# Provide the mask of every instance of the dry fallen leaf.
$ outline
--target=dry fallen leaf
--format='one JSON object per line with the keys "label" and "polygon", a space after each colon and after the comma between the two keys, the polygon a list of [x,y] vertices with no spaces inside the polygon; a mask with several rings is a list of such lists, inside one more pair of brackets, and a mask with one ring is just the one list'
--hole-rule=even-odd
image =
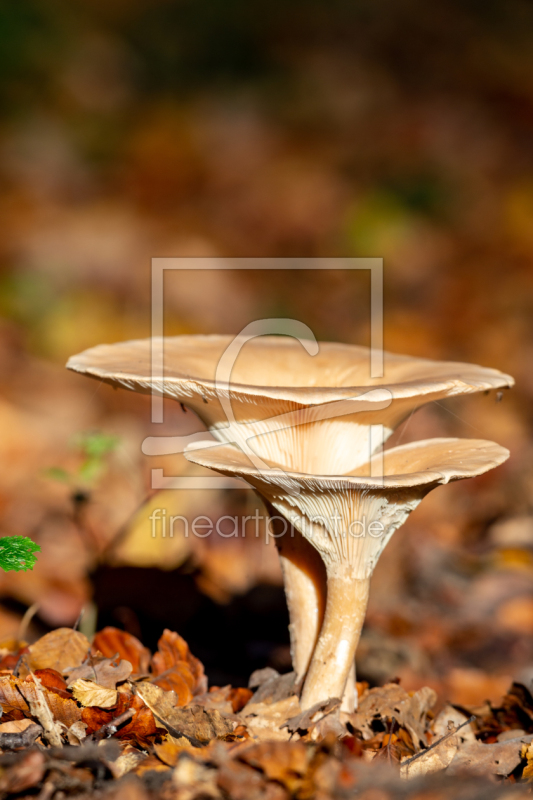
{"label": "dry fallen leaf", "polygon": [[[144,748],[151,748],[155,737],[161,736],[165,734],[165,730],[158,728],[152,711],[143,704],[136,712],[131,722],[121,728],[116,735],[118,739],[134,741],[140,746]],[[135,700],[132,706],[135,707]],[[134,699],[138,701],[139,697]]]}
{"label": "dry fallen leaf", "polygon": [[142,747],[151,747],[155,737],[164,735],[165,731],[157,726],[152,713],[141,698],[131,693],[118,692],[118,701],[116,707],[109,711],[96,707],[88,707],[81,710],[82,721],[87,725],[87,735],[92,734],[100,730],[103,726],[111,725],[115,719],[122,716],[129,709],[135,713],[127,724],[123,724],[114,734],[115,739],[130,740]]}
{"label": "dry fallen leaf", "polygon": [[225,717],[216,710],[211,710],[199,705],[193,705],[185,707],[176,707],[174,693],[165,691],[158,686],[148,682],[142,682],[136,685],[136,691],[151,710],[162,726],[166,728],[171,735],[178,738],[185,736],[193,744],[197,745],[205,743],[217,738],[223,738],[232,732],[235,726],[233,721]]}
{"label": "dry fallen leaf", "polygon": [[74,723],[68,728],[67,733],[67,737],[70,744],[75,746],[80,745],[86,736],[86,732],[87,726],[81,720]]}
{"label": "dry fallen leaf", "polygon": [[316,726],[328,720],[330,716],[336,730],[337,735],[342,735],[345,731],[344,727],[333,713],[340,705],[340,700],[333,698],[325,701],[319,702],[309,709],[294,716],[288,719],[281,727],[286,728],[292,733],[297,733],[302,736],[309,732],[313,731]]}
{"label": "dry fallen leaf", "polygon": [[71,699],[71,695],[67,690],[67,685],[60,673],[55,670],[50,668],[40,669],[35,670],[34,675],[39,678],[42,686],[66,699]]}
{"label": "dry fallen leaf", "polygon": [[81,633],[68,628],[59,628],[47,634],[30,646],[29,664],[31,671],[50,668],[62,674],[70,669],[80,666],[85,659],[90,647],[88,639]]}
{"label": "dry fallen leaf", "polygon": [[533,735],[528,735],[498,743],[484,744],[478,741],[474,743],[465,744],[460,747],[447,770],[448,774],[457,774],[467,769],[481,774],[488,775],[508,776],[519,765],[522,758],[522,753],[525,744],[529,745],[533,739]]}
{"label": "dry fallen leaf", "polygon": [[288,794],[283,787],[275,783],[267,783],[264,775],[248,765],[236,760],[230,760],[220,765],[216,779],[217,786],[221,789],[223,797],[230,797],[234,800],[249,800],[249,798],[257,798],[268,797],[268,800],[287,800]]}
{"label": "dry fallen leaf", "polygon": [[[31,675],[24,680],[16,678],[12,675],[0,675],[0,703],[4,711],[15,709],[27,715],[30,710],[28,704],[30,700],[38,702],[38,691]],[[65,697],[53,688],[49,690],[42,685],[42,693],[55,719],[68,727],[73,723],[79,720],[81,716],[81,710],[74,699],[69,695]]]}
{"label": "dry fallen leaf", "polygon": [[233,688],[229,685],[222,687],[212,687],[209,691],[194,698],[196,703],[210,709],[216,709],[224,714],[236,714],[240,712],[253,696],[252,690],[243,687]]}
{"label": "dry fallen leaf", "polygon": [[0,724],[0,734],[7,733],[18,733],[24,731],[28,727],[35,723],[30,719],[26,718],[21,720],[15,720],[3,723]]}
{"label": "dry fallen leaf", "polygon": [[148,757],[147,754],[132,747],[127,747],[123,752],[111,765],[113,776],[117,779],[121,777],[127,773],[135,770],[139,763]]}
{"label": "dry fallen leaf", "polygon": [[273,703],[250,703],[246,705],[240,715],[251,735],[260,740],[271,740],[288,741],[292,735],[287,728],[280,727],[290,719],[298,715],[301,711],[298,699],[295,695],[291,696]]}
{"label": "dry fallen leaf", "polygon": [[70,688],[76,700],[86,707],[94,706],[105,709],[116,707],[118,696],[117,690],[109,689],[87,680],[79,679],[71,684]]}
{"label": "dry fallen leaf", "polygon": [[142,776],[146,772],[156,771],[157,772],[168,772],[170,776],[170,770],[168,766],[161,761],[154,755],[148,755],[146,759],[141,760],[135,768],[134,773],[139,776]]}
{"label": "dry fallen leaf", "polygon": [[17,688],[20,682],[17,678],[10,674],[0,675],[0,703],[4,712],[7,712],[13,709],[26,713],[29,711],[29,707],[23,696],[20,693]]}
{"label": "dry fallen leaf", "polygon": [[158,650],[152,658],[152,670],[155,677],[153,682],[166,691],[174,691],[178,697],[177,704],[184,705],[190,701],[194,695],[201,694],[207,690],[207,682],[201,662],[191,654],[185,640],[176,633],[165,629],[158,643]]}
{"label": "dry fallen leaf", "polygon": [[256,769],[261,770],[269,780],[275,781],[283,785],[291,794],[295,794],[300,787],[303,778],[307,770],[310,759],[311,753],[302,742],[293,742],[289,748],[284,742],[263,742],[263,743],[251,746],[239,753],[239,759]]}
{"label": "dry fallen leaf", "polygon": [[118,684],[128,679],[133,671],[132,664],[126,660],[122,660],[119,658],[111,658],[100,656],[93,656],[89,655],[85,662],[79,667],[69,672],[69,676],[68,685],[71,686],[77,679],[88,679],[101,686],[110,689],[115,689]]}
{"label": "dry fallen leaf", "polygon": [[33,681],[24,681],[19,684],[19,689],[22,693],[29,704],[32,715],[37,718],[43,729],[43,735],[52,747],[62,747],[61,730],[61,723],[55,720],[46,699],[38,678]]}
{"label": "dry fallen leaf", "polygon": [[350,722],[354,729],[360,731],[363,739],[368,740],[372,739],[375,733],[371,726],[373,719],[387,720],[389,722],[395,720],[397,724],[406,729],[410,735],[414,746],[417,751],[421,744],[426,746],[425,720],[427,712],[432,708],[436,701],[436,693],[428,687],[421,689],[410,696],[403,688],[396,684],[387,685],[370,689],[360,700],[359,706],[351,717]]}
{"label": "dry fallen leaf", "polygon": [[446,769],[452,761],[458,750],[459,745],[458,736],[452,736],[445,739],[434,747],[425,752],[419,753],[417,759],[405,758],[401,764],[400,773],[403,778],[412,778]]}
{"label": "dry fallen leaf", "polygon": [[92,649],[93,653],[99,653],[108,658],[112,659],[118,654],[122,660],[131,664],[134,675],[143,675],[148,673],[151,655],[149,650],[141,644],[136,637],[126,632],[110,626],[108,626],[96,634],[93,640]]}
{"label": "dry fallen leaf", "polygon": [[184,748],[190,748],[191,746],[190,741],[184,737],[177,738],[167,734],[161,743],[154,744],[154,751],[160,760],[167,765],[172,767],[176,766],[180,755],[184,750]]}
{"label": "dry fallen leaf", "polygon": [[[188,798],[201,797],[207,800],[218,800],[222,797],[217,786],[217,770],[211,766],[200,763],[191,757],[185,752],[180,758],[173,772],[172,779],[173,786],[177,789],[179,797]],[[249,798],[254,797],[252,793],[249,789],[248,794]],[[267,795],[264,800],[268,800]]]}
{"label": "dry fallen leaf", "polygon": [[463,725],[468,719],[467,715],[450,705],[446,705],[439,713],[433,722],[431,727],[436,738],[440,738],[444,736],[454,727],[464,726],[457,732],[458,741],[460,744],[465,743],[470,743],[476,741],[475,735],[471,725]]}

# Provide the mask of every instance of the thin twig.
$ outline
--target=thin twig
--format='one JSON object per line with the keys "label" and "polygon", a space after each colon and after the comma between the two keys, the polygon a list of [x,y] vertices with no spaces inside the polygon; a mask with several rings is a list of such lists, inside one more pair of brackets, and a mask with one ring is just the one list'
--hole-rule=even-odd
{"label": "thin twig", "polygon": [[72,628],[73,631],[77,631],[85,612],[85,607],[82,607],[78,617],[75,622]]}
{"label": "thin twig", "polygon": [[18,677],[21,666],[25,659],[27,654],[23,652],[19,657],[14,668],[13,673],[14,677]]}
{"label": "thin twig", "polygon": [[402,768],[410,766],[417,759],[426,754],[438,746],[443,742],[452,736],[456,735],[460,729],[474,721],[476,717],[473,715],[455,729],[446,734],[428,747],[401,764]]}
{"label": "thin twig", "polygon": [[93,733],[91,738],[97,741],[104,738],[109,733],[113,730],[113,733],[116,732],[117,728],[122,724],[134,716],[134,709],[128,709],[120,715],[112,719],[110,722],[106,723]]}
{"label": "thin twig", "polygon": [[21,620],[17,636],[18,640],[21,641],[25,639],[26,632],[29,625],[33,617],[38,611],[40,607],[40,603],[37,602],[31,605],[25,612]]}

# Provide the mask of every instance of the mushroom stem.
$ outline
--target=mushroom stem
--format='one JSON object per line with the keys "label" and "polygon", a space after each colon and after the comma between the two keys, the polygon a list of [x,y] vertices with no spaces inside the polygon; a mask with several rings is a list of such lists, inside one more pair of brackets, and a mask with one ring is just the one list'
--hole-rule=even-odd
{"label": "mushroom stem", "polygon": [[315,548],[265,500],[279,554],[290,621],[289,627],[292,663],[298,682],[303,680],[307,672],[323,620],[326,601],[326,572],[323,561]]}
{"label": "mushroom stem", "polygon": [[358,702],[358,697],[356,687],[356,665],[354,660],[350,668],[347,679],[340,709],[343,712],[350,714],[357,708]]}
{"label": "mushroom stem", "polygon": [[342,698],[345,690],[347,679],[353,664],[364,621],[368,600],[370,577],[360,578],[354,577],[353,570],[350,565],[328,564],[327,600],[323,625],[310,665],[300,701],[304,711],[319,702],[331,697]]}

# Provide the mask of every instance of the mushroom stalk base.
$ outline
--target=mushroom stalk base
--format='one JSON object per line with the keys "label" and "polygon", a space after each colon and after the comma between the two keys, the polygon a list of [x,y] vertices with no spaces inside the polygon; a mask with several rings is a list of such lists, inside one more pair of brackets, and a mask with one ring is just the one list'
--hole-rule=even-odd
{"label": "mushroom stalk base", "polygon": [[[334,697],[343,698],[348,676],[352,668],[365,617],[368,600],[370,578],[355,578],[350,567],[340,567],[336,564],[328,567],[327,602],[323,624],[303,689],[300,703],[303,710],[307,710],[317,703]],[[350,711],[354,711],[355,698]],[[343,710],[347,710],[343,702]]]}

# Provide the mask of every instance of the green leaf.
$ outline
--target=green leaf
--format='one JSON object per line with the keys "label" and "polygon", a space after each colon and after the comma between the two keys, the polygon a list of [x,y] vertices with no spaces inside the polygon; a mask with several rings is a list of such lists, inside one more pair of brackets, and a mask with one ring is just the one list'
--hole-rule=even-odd
{"label": "green leaf", "polygon": [[103,471],[105,465],[100,458],[88,458],[81,466],[78,471],[78,477],[83,481],[87,483],[91,483],[99,477]]}
{"label": "green leaf", "polygon": [[52,467],[45,470],[44,475],[49,478],[60,482],[67,483],[70,481],[70,476],[68,472],[64,469],[59,467]]}
{"label": "green leaf", "polygon": [[116,449],[120,441],[119,437],[99,432],[87,432],[78,435],[75,440],[75,444],[83,451],[87,458],[102,458]]}
{"label": "green leaf", "polygon": [[33,568],[36,562],[37,558],[35,554],[41,550],[40,546],[27,537],[16,536],[14,537],[4,537],[0,538],[0,568],[6,571],[26,571]]}
{"label": "green leaf", "polygon": [[78,470],[77,477],[84,482],[90,484],[95,482],[102,474],[107,466],[106,461],[106,457],[120,444],[120,438],[116,436],[107,434],[100,432],[86,432],[77,435],[74,441],[75,445],[82,450],[85,460]]}

